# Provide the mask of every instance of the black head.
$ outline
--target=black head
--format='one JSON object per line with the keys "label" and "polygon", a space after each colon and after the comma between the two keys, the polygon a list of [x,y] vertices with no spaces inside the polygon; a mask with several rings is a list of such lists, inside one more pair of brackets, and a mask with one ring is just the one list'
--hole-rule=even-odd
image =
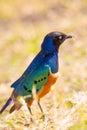
{"label": "black head", "polygon": [[66,39],[71,38],[73,37],[71,35],[67,35],[61,32],[52,32],[48,34],[48,36],[53,38],[53,43],[54,45],[59,47]]}
{"label": "black head", "polygon": [[61,32],[52,32],[46,35],[42,44],[42,49],[46,51],[51,52],[55,50],[55,49],[58,50],[60,45],[66,40],[66,39],[71,38],[73,37],[71,35],[67,35]]}

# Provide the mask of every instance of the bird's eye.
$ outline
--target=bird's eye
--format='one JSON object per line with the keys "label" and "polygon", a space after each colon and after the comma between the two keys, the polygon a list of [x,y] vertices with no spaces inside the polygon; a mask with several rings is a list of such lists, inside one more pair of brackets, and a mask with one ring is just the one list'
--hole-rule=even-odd
{"label": "bird's eye", "polygon": [[63,37],[61,36],[57,37],[60,39],[58,40],[62,40]]}

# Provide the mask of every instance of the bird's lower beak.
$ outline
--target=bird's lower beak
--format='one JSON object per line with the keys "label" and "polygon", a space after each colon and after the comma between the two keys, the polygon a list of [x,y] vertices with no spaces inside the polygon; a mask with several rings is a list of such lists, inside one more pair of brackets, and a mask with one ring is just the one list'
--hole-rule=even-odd
{"label": "bird's lower beak", "polygon": [[66,39],[71,38],[73,37],[70,35],[66,35]]}

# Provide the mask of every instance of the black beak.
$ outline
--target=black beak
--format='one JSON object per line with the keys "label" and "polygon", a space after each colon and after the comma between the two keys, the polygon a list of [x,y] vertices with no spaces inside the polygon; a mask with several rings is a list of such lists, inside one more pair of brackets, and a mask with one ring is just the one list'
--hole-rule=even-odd
{"label": "black beak", "polygon": [[71,38],[73,37],[70,35],[66,35],[66,39]]}

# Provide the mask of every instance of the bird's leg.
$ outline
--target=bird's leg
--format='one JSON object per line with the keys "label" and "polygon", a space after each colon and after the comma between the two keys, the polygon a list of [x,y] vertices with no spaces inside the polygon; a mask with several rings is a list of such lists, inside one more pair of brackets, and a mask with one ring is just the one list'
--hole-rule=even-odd
{"label": "bird's leg", "polygon": [[30,118],[31,122],[33,122],[32,115],[33,115],[30,107],[28,105],[28,109],[30,113],[31,117]]}
{"label": "bird's leg", "polygon": [[38,100],[38,105],[42,114],[43,120],[45,119],[45,116],[42,108],[39,101]]}

